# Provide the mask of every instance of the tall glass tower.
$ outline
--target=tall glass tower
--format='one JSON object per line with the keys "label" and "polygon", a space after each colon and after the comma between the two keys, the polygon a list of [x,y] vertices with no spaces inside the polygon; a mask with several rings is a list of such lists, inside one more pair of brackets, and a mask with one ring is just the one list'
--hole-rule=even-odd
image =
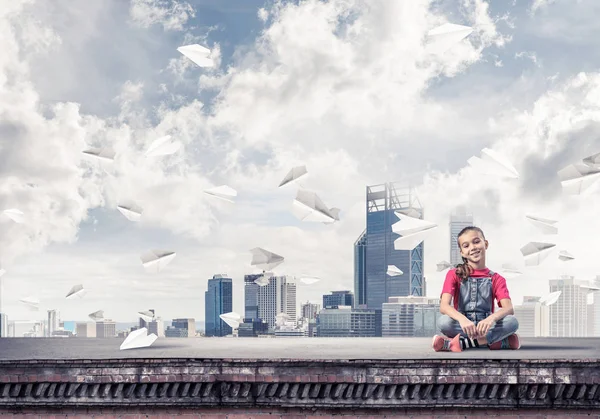
{"label": "tall glass tower", "polygon": [[[392,225],[400,220],[394,212],[401,212],[418,218],[423,219],[423,209],[413,189],[409,186],[402,186],[396,183],[387,183],[366,187],[366,197],[367,228],[355,244],[355,292],[357,305],[364,304],[370,309],[381,309],[383,303],[388,302],[388,298],[394,296],[424,296],[423,257],[424,246],[423,242],[410,251],[394,249],[394,240],[400,236],[392,231]],[[403,271],[403,275],[391,277],[387,275],[387,265],[394,265]]]}
{"label": "tall glass tower", "polygon": [[219,317],[222,314],[232,312],[232,279],[228,278],[224,275],[214,275],[213,278],[208,280],[208,288],[205,294],[205,336],[226,336],[232,333],[232,328],[228,325]]}
{"label": "tall glass tower", "polygon": [[450,263],[454,266],[463,262],[457,242],[457,236],[463,228],[473,225],[473,215],[467,211],[465,207],[458,207],[450,217]]}

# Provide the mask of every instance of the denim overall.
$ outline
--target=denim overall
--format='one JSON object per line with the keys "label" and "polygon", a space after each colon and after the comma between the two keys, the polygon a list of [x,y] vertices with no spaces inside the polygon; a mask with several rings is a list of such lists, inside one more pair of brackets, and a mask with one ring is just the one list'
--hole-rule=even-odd
{"label": "denim overall", "polygon": [[[475,278],[469,277],[460,283],[458,307],[457,310],[468,318],[476,325],[491,314],[493,306],[492,279],[494,272],[490,271],[488,277]],[[486,341],[490,344],[500,341],[505,338],[516,332],[518,328],[518,321],[514,316],[509,315],[497,321],[495,325],[491,328],[486,335]],[[446,315],[441,315],[438,320],[438,326],[441,332],[447,337],[452,338],[459,334],[467,338],[467,334],[462,329],[459,322]]]}

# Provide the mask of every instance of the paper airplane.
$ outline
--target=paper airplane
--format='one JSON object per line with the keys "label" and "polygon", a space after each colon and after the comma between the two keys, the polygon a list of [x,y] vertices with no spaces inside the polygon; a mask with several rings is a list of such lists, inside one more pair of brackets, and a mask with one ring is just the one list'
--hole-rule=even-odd
{"label": "paper airplane", "polygon": [[510,279],[522,275],[522,272],[520,271],[515,267],[509,264],[503,264],[501,270],[502,274],[506,279]]}
{"label": "paper airplane", "polygon": [[141,311],[137,313],[144,321],[149,322],[153,321],[154,319],[155,314],[151,311],[147,310],[145,311]]}
{"label": "paper airplane", "polygon": [[583,159],[583,163],[589,166],[600,166],[600,153],[596,153],[596,154],[589,156]]}
{"label": "paper airplane", "polygon": [[76,297],[81,298],[88,292],[83,288],[82,284],[78,284],[78,285],[73,286],[66,296],[65,298],[68,299],[73,299]]}
{"label": "paper airplane", "polygon": [[331,208],[330,207],[329,212],[334,218],[334,221],[323,222],[323,224],[332,224],[337,221],[339,221],[339,214],[341,210],[338,208]]}
{"label": "paper airplane", "polygon": [[436,54],[443,54],[471,34],[473,30],[471,27],[449,23],[446,23],[431,30],[427,33],[426,46],[427,51]]}
{"label": "paper airplane", "polygon": [[437,267],[437,272],[440,272],[449,268],[452,268],[453,266],[452,264],[446,261],[442,261],[438,263],[437,262],[436,269]]}
{"label": "paper airplane", "polygon": [[230,187],[226,185],[220,186],[204,190],[204,193],[208,195],[213,196],[222,200],[232,203],[234,203],[233,197],[234,199],[237,195],[237,191]]}
{"label": "paper airplane", "polygon": [[193,45],[182,46],[177,49],[178,51],[200,67],[214,67],[214,61],[210,57],[211,50],[198,44],[191,44]]}
{"label": "paper airplane", "polygon": [[307,172],[306,166],[298,166],[291,169],[281,182],[278,187],[280,187],[295,182],[301,177],[308,173]]}
{"label": "paper airplane", "polygon": [[91,156],[104,161],[108,161],[112,162],[116,155],[115,151],[109,147],[105,147],[103,148],[91,148],[83,151],[83,155],[84,154]]}
{"label": "paper airplane", "polygon": [[558,221],[538,217],[527,215],[525,217],[534,225],[544,234],[558,234],[558,228],[554,225]]}
{"label": "paper airplane", "polygon": [[403,271],[394,265],[388,265],[387,268],[387,272],[386,272],[388,276],[398,276],[403,275]]}
{"label": "paper airplane", "polygon": [[525,259],[525,266],[536,266],[540,264],[544,259],[546,259],[550,252],[553,251],[556,245],[551,243],[530,242],[521,248],[520,250]]}
{"label": "paper airplane", "polygon": [[126,338],[120,346],[120,350],[134,349],[139,348],[143,348],[151,346],[157,339],[157,335],[153,333],[149,335],[147,328],[143,328],[130,332]]}
{"label": "paper airplane", "polygon": [[541,298],[539,302],[543,305],[545,306],[549,306],[555,304],[558,300],[562,292],[563,291],[557,291],[551,293],[546,296]]}
{"label": "paper airplane", "polygon": [[162,250],[150,250],[150,251],[143,253],[140,258],[144,267],[147,272],[151,272],[156,273],[160,271],[164,268],[175,258],[176,254],[174,251]]}
{"label": "paper airplane", "polygon": [[18,300],[20,302],[26,305],[30,310],[31,311],[38,311],[40,302],[38,298],[31,296]]}
{"label": "paper airplane", "polygon": [[591,166],[582,162],[579,162],[568,166],[558,171],[558,176],[561,181],[561,184],[563,192],[568,194],[575,195],[581,194],[589,188],[600,179],[600,167]]}
{"label": "paper airplane", "polygon": [[25,219],[24,213],[18,209],[8,209],[3,211],[3,214],[9,218],[16,223],[21,224],[19,223],[24,223]]}
{"label": "paper airplane", "polygon": [[138,205],[134,203],[122,203],[117,206],[118,211],[123,215],[129,220],[133,222],[138,222],[141,218],[143,212],[143,208]]}
{"label": "paper airplane", "polygon": [[559,252],[558,257],[561,261],[570,261],[575,259],[575,257],[571,254],[568,252],[564,250],[563,250]]}
{"label": "paper airplane", "polygon": [[415,208],[406,208],[408,209],[396,210],[397,214],[398,213],[406,215],[410,217],[416,218],[420,218],[421,216],[421,212]]}
{"label": "paper airplane", "polygon": [[600,287],[599,287],[592,285],[580,285],[580,288],[588,292],[593,292],[600,291]]}
{"label": "paper airplane", "polygon": [[268,251],[259,247],[257,247],[250,250],[253,257],[251,262],[251,266],[256,266],[261,269],[265,271],[273,269],[277,266],[284,262],[284,257]]}
{"label": "paper airplane", "polygon": [[518,179],[519,175],[517,171],[505,157],[488,148],[484,148],[481,152],[481,158],[474,156],[469,159],[468,163],[473,169],[482,174],[514,179]]}
{"label": "paper airplane", "polygon": [[104,317],[104,312],[103,310],[99,310],[95,312],[89,314],[88,317],[95,321],[102,320]]}
{"label": "paper airplane", "polygon": [[293,203],[292,213],[302,221],[311,222],[336,222],[336,217],[316,194],[316,193],[304,190],[299,190]]}
{"label": "paper airplane", "polygon": [[436,224],[416,218],[411,217],[395,211],[395,215],[401,220],[392,225],[392,231],[402,236],[394,240],[394,250],[412,250],[424,240],[425,236],[434,230],[437,226]]}
{"label": "paper airplane", "polygon": [[270,281],[270,279],[273,275],[273,273],[271,272],[266,272],[254,280],[255,281],[253,282],[262,287],[263,286],[269,285]]}
{"label": "paper airplane", "polygon": [[299,277],[299,279],[300,281],[305,284],[310,285],[320,281],[322,279],[321,278],[313,276],[305,275],[303,275]]}
{"label": "paper airplane", "polygon": [[239,314],[235,312],[228,312],[230,313],[221,314],[219,317],[228,325],[233,329],[237,329],[239,326],[243,321],[243,317]]}
{"label": "paper airplane", "polygon": [[181,147],[181,143],[178,141],[171,141],[171,135],[167,135],[154,140],[151,144],[146,151],[145,154],[146,157],[157,157],[162,156],[171,155],[177,152]]}

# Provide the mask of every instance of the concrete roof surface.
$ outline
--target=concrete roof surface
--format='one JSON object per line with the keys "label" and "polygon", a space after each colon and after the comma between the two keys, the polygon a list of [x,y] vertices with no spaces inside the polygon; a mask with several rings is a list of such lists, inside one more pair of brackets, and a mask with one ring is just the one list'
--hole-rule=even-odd
{"label": "concrete roof surface", "polygon": [[569,360],[586,359],[600,360],[600,338],[523,338],[521,350],[502,350],[492,351],[487,348],[473,349],[458,353],[435,353],[431,347],[431,338],[160,338],[149,348],[118,350],[123,339],[113,338],[0,338],[0,360],[84,359],[91,360],[98,359],[175,358],[216,359],[226,358],[240,359],[342,360],[447,359],[565,359]]}

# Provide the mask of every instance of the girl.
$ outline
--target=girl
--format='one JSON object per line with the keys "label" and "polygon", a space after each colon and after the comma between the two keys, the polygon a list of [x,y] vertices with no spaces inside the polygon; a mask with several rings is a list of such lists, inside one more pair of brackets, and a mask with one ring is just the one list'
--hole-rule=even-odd
{"label": "girl", "polygon": [[[457,237],[458,244],[463,262],[447,273],[441,295],[440,310],[442,314],[438,321],[438,325],[445,336],[434,335],[432,346],[435,351],[445,351],[460,352],[465,349],[487,345],[491,349],[520,349],[520,340],[517,334],[518,324],[506,284],[506,279],[486,268],[486,252],[489,244],[480,228],[470,226],[461,230]],[[498,301],[499,310],[494,312],[494,300]]]}

